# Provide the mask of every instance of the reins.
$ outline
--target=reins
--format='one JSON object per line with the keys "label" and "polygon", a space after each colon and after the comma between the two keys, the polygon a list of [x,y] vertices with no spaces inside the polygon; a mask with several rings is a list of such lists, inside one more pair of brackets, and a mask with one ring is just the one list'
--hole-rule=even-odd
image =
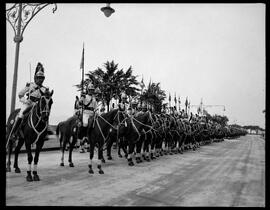
{"label": "reins", "polygon": [[[38,116],[37,109],[38,109],[37,106],[39,104],[40,112],[41,115],[43,111],[44,112],[48,113],[51,111],[48,111],[48,104],[46,104],[46,109],[45,111],[41,110],[41,108],[40,103],[36,103],[35,103],[32,108],[31,108],[29,117],[28,118],[28,126],[34,130],[37,135],[36,139],[35,140],[32,144],[35,144],[38,140],[41,135],[41,133],[42,135],[47,128],[48,126],[48,121],[46,121],[45,126],[42,130],[42,131],[39,132],[36,128],[39,124],[41,120],[41,116],[39,114]],[[36,117],[38,118],[38,121],[35,126],[33,122],[33,117],[34,109],[36,109],[35,112]]]}

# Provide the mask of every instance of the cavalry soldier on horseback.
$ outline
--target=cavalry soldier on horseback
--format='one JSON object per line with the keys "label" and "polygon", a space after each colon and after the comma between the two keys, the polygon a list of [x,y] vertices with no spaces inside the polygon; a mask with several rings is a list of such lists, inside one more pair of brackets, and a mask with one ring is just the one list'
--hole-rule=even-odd
{"label": "cavalry soldier on horseback", "polygon": [[[87,87],[87,93],[82,94],[80,100],[79,105],[80,103],[81,109],[84,111],[80,114],[82,114],[82,129],[86,132],[88,125],[91,127],[94,121],[94,116],[97,110],[97,101],[95,95],[95,89],[92,83],[90,82]],[[82,141],[81,139],[80,150],[80,152],[83,153],[84,151],[83,145],[84,145],[87,143],[83,140],[85,140],[85,136]]]}
{"label": "cavalry soldier on horseback", "polygon": [[124,90],[123,92],[122,90],[120,97],[119,103],[118,104],[119,110],[123,111],[127,111],[128,105],[127,95]]}
{"label": "cavalry soldier on horseback", "polygon": [[44,93],[46,89],[47,88],[42,85],[43,83],[45,78],[44,73],[44,68],[43,66],[39,61],[37,65],[35,71],[34,82],[27,83],[26,85],[18,94],[21,104],[22,102],[21,108],[16,120],[10,133],[13,137],[16,137],[20,129],[22,120],[24,116],[31,108],[40,98],[41,97],[41,93]]}
{"label": "cavalry soldier on horseback", "polygon": [[87,88],[87,94],[81,96],[80,103],[81,106],[83,106],[83,114],[82,112],[83,117],[82,122],[83,120],[83,127],[87,127],[89,121],[92,125],[92,121],[90,122],[90,119],[91,121],[97,108],[97,101],[95,95],[95,89],[92,83],[89,83],[88,87]]}

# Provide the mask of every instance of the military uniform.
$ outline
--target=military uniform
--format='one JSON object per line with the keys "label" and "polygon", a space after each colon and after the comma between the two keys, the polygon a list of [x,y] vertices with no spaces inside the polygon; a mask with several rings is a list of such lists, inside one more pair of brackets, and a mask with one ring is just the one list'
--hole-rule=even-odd
{"label": "military uniform", "polygon": [[88,125],[88,123],[89,117],[91,122],[92,122],[92,118],[94,117],[94,112],[96,111],[97,107],[97,102],[94,93],[94,88],[92,84],[89,84],[88,87],[88,94],[84,95],[81,96],[80,103],[82,107],[83,105],[83,127],[87,127]]}
{"label": "military uniform", "polygon": [[121,95],[121,100],[118,104],[119,109],[122,111],[126,111],[126,113],[128,109],[128,105],[127,96],[125,92],[122,92]]}
{"label": "military uniform", "polygon": [[35,71],[34,82],[28,83],[26,85],[18,94],[20,102],[22,103],[20,109],[20,111],[15,122],[11,131],[10,134],[15,136],[20,128],[20,127],[22,120],[25,111],[30,109],[41,97],[47,88],[42,85],[43,82],[45,78],[43,65],[40,63],[38,63]]}

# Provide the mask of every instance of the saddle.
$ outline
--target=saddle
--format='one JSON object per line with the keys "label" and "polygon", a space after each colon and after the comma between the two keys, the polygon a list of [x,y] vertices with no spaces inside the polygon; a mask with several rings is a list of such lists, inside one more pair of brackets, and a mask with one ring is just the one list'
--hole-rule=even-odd
{"label": "saddle", "polygon": [[26,108],[23,113],[23,117],[20,125],[19,126],[18,134],[20,134],[23,138],[24,136],[24,135],[22,131],[22,129],[27,122],[27,117],[29,116],[31,108],[33,107],[31,106],[27,108]]}

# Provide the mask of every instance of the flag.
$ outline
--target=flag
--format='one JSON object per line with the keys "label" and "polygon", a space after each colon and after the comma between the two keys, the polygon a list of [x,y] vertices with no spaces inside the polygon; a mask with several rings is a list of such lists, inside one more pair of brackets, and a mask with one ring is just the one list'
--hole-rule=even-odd
{"label": "flag", "polygon": [[80,69],[83,69],[84,67],[84,43],[83,45],[82,58],[81,57]]}
{"label": "flag", "polygon": [[178,98],[178,103],[180,104],[181,103],[180,96]]}
{"label": "flag", "polygon": [[142,76],[141,84],[140,85],[142,90],[145,86],[144,81]]}
{"label": "flag", "polygon": [[177,101],[176,94],[175,92],[175,96],[174,99],[176,105],[177,103]]}
{"label": "flag", "polygon": [[169,92],[169,101],[171,101],[171,96]]}
{"label": "flag", "polygon": [[185,106],[187,107],[188,105],[188,100],[186,96]]}

